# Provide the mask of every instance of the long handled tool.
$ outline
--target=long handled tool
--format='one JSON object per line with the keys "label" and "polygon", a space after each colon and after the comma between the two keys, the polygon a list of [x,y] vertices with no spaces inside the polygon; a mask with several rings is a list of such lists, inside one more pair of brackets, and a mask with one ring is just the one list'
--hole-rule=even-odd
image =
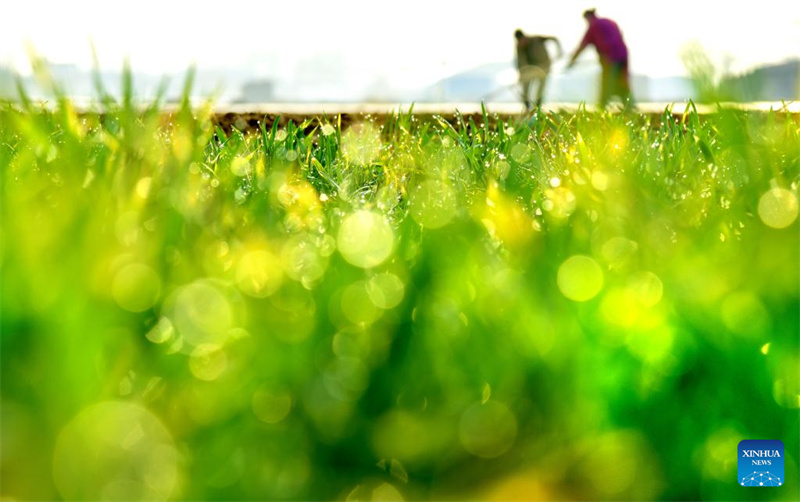
{"label": "long handled tool", "polygon": [[[542,75],[544,71],[540,68],[535,66],[522,67],[522,70],[517,72],[521,78],[519,78],[513,82],[501,85],[482,97],[481,101],[486,102],[504,92],[510,90],[516,90],[517,99],[522,101],[522,91],[521,84],[529,82]],[[562,74],[566,72],[566,65],[554,64],[550,71],[546,76],[551,79],[554,74]],[[575,66],[585,66],[593,63],[587,61],[578,60]]]}

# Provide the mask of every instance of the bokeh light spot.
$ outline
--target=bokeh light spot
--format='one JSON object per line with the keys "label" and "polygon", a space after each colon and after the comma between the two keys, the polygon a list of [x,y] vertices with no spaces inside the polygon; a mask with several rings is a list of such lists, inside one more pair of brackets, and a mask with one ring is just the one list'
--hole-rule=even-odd
{"label": "bokeh light spot", "polygon": [[291,410],[293,402],[292,396],[287,392],[279,390],[274,390],[264,387],[257,390],[253,395],[251,404],[254,414],[262,421],[269,424],[274,424],[280,422],[286,418]]}
{"label": "bokeh light spot", "polygon": [[200,344],[217,340],[222,340],[233,326],[234,318],[234,312],[230,301],[217,285],[213,281],[201,279],[181,288],[178,292],[174,302],[173,324],[181,336],[189,345],[196,346]]}
{"label": "bokeh light spot", "polygon": [[178,453],[169,432],[155,415],[140,405],[121,401],[108,401],[86,407],[62,429],[55,444],[53,467],[53,478],[60,494],[67,500],[166,500],[171,496],[177,484],[179,475]]}
{"label": "bokeh light spot", "polygon": [[559,268],[557,278],[557,283],[559,288],[564,296],[571,300],[581,302],[589,300],[593,298],[599,293],[603,286],[603,274],[602,270],[595,260],[590,257],[582,255],[575,255],[563,262]]}
{"label": "bokeh light spot", "polygon": [[794,222],[798,215],[798,202],[797,198],[793,192],[789,190],[781,188],[773,188],[761,196],[758,205],[758,213],[762,221],[768,226],[777,229],[786,228]]}
{"label": "bokeh light spot", "polygon": [[[600,312],[604,320],[618,327],[629,328],[635,325],[638,320],[641,313],[640,303],[635,291],[630,288],[610,288],[603,296],[600,305]],[[610,331],[609,336],[619,336],[618,332]]]}
{"label": "bokeh light spot", "polygon": [[403,502],[404,499],[398,490],[392,485],[388,483],[381,483],[373,492],[372,501],[377,502]]}
{"label": "bokeh light spot", "polygon": [[351,402],[359,398],[366,388],[369,382],[369,372],[367,367],[360,359],[352,357],[344,357],[336,359],[330,363],[323,373],[323,382],[326,389],[331,396],[338,400],[345,402]]}
{"label": "bokeh light spot", "polygon": [[362,268],[370,268],[379,265],[385,261],[393,251],[394,243],[394,233],[388,222],[382,215],[366,210],[359,210],[345,217],[338,232],[337,246],[341,254],[349,263]]}
{"label": "bokeh light spot", "polygon": [[236,283],[240,290],[247,295],[258,298],[266,297],[274,293],[280,286],[283,280],[283,272],[279,260],[270,252],[263,250],[255,250],[247,253],[240,259],[236,269]]}
{"label": "bokeh light spot", "polygon": [[175,333],[174,327],[169,319],[165,317],[161,317],[154,327],[146,334],[146,338],[153,343],[160,344],[170,341],[174,337]]}
{"label": "bokeh light spot", "polygon": [[479,402],[472,405],[462,414],[459,424],[458,435],[462,445],[469,453],[482,458],[494,458],[506,453],[512,446],[517,436],[517,422],[515,417],[505,405],[497,401],[490,400],[484,403]]}
{"label": "bokeh light spot", "polygon": [[728,330],[740,336],[756,338],[767,334],[771,323],[770,315],[760,299],[750,291],[737,291],[726,296],[722,301],[720,311],[723,322]]}
{"label": "bokeh light spot", "polygon": [[603,171],[597,170],[592,173],[591,178],[591,183],[594,188],[599,191],[604,191],[608,188],[610,179],[608,175]]}
{"label": "bokeh light spot", "polygon": [[341,143],[341,150],[346,160],[354,164],[367,166],[377,159],[380,152],[381,144],[380,134],[376,128],[369,124],[358,124],[350,127],[342,136]]}
{"label": "bokeh light spot", "polygon": [[559,187],[545,190],[546,199],[543,204],[543,208],[553,216],[562,219],[569,217],[575,211],[577,204],[577,200],[573,192],[567,187]]}
{"label": "bokeh light spot", "polygon": [[524,163],[528,161],[531,155],[530,147],[524,143],[517,143],[511,147],[509,152],[512,159],[519,163]]}
{"label": "bokeh light spot", "polygon": [[302,235],[294,237],[285,243],[282,249],[281,256],[282,263],[287,275],[292,279],[300,282],[309,289],[322,279],[327,267],[328,261],[309,237]]}
{"label": "bokeh light spot", "polygon": [[633,291],[641,304],[646,307],[653,307],[661,300],[663,293],[663,285],[658,276],[653,273],[648,271],[637,273],[631,280],[629,286]]}
{"label": "bokeh light spot", "polygon": [[377,307],[383,309],[390,309],[396,307],[403,299],[405,288],[403,283],[396,275],[389,273],[382,273],[374,276],[369,279],[366,286],[367,292],[372,303]]}
{"label": "bokeh light spot", "polygon": [[150,190],[152,183],[152,177],[144,177],[139,179],[136,185],[136,193],[140,198],[145,199],[149,196]]}
{"label": "bokeh light spot", "polygon": [[189,366],[190,370],[195,377],[201,380],[210,381],[216,380],[226,369],[228,365],[227,355],[222,347],[213,343],[204,343],[197,346],[192,352],[189,359]]}
{"label": "bokeh light spot", "polygon": [[330,124],[326,123],[321,126],[321,133],[325,136],[329,136],[335,133],[335,128]]}
{"label": "bokeh light spot", "polygon": [[602,259],[612,268],[620,268],[627,264],[636,253],[639,247],[637,242],[631,240],[624,237],[612,237],[603,244],[600,251]]}
{"label": "bokeh light spot", "polygon": [[416,189],[412,191],[410,197],[409,208],[412,218],[424,227],[433,229],[442,227],[451,221],[456,212],[457,204],[455,193],[447,184],[439,180],[428,180],[421,183]]}
{"label": "bokeh light spot", "polygon": [[370,324],[379,318],[383,312],[371,301],[371,297],[367,290],[367,283],[363,281],[359,281],[346,287],[342,294],[341,307],[346,318],[351,322],[355,324]]}
{"label": "bokeh light spot", "polygon": [[112,295],[119,306],[131,312],[142,312],[153,306],[159,298],[161,289],[161,282],[159,277],[153,269],[146,265],[136,263],[127,265],[116,274],[112,284]]}
{"label": "bokeh light spot", "polygon": [[250,161],[251,155],[249,155],[244,157],[240,156],[234,157],[231,163],[231,171],[235,176],[240,177],[244,177],[250,174],[252,169]]}

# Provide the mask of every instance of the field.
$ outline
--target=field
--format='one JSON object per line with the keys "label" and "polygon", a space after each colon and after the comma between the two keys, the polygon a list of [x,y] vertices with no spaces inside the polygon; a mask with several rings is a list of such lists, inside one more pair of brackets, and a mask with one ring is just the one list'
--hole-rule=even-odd
{"label": "field", "polygon": [[[800,420],[800,234],[797,221],[800,141],[797,117],[778,112],[719,111],[651,117],[636,113],[564,112],[505,118],[484,114],[447,120],[400,112],[377,121],[364,117],[342,126],[337,115],[256,124],[245,131],[213,125],[211,108],[184,103],[167,115],[157,103],[136,103],[130,89],[118,103],[107,97],[101,113],[80,113],[61,95],[48,108],[26,101],[0,109],[0,253],[2,386],[2,495],[5,500],[753,500],[797,500]],[[774,489],[741,488],[737,482],[736,447],[741,439],[781,439],[785,445],[785,485]]]}

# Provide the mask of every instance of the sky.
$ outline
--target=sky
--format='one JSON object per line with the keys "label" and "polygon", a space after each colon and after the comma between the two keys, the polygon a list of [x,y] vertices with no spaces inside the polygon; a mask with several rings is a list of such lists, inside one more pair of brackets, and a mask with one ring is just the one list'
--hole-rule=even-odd
{"label": "sky", "polygon": [[[51,62],[91,67],[90,39],[95,44],[102,67],[117,70],[126,56],[135,71],[157,74],[176,73],[193,63],[200,69],[248,70],[262,77],[289,76],[338,67],[366,79],[411,82],[433,81],[446,75],[486,63],[510,60],[513,56],[513,30],[521,27],[526,33],[557,35],[568,54],[577,45],[586,27],[580,13],[588,7],[596,7],[599,15],[617,21],[629,46],[631,71],[650,76],[684,75],[680,52],[690,42],[700,43],[717,63],[726,63],[733,72],[800,56],[800,1],[632,0],[572,0],[547,2],[528,0],[371,0],[135,0],[0,0],[0,63],[25,74],[30,71],[25,48],[28,44]],[[597,58],[591,50],[581,58],[588,64]]]}

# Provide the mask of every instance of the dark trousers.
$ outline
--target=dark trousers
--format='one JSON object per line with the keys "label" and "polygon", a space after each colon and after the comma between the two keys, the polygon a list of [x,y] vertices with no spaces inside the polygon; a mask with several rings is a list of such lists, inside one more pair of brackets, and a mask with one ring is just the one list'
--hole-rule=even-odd
{"label": "dark trousers", "polygon": [[522,100],[527,110],[531,110],[533,106],[531,99],[531,93],[533,85],[537,85],[535,106],[540,108],[543,98],[549,72],[549,65],[545,66],[540,66],[528,65],[519,69],[520,75],[519,80],[521,87]]}
{"label": "dark trousers", "polygon": [[629,80],[628,61],[617,61],[601,60],[601,67],[602,71],[601,78],[601,87],[600,104],[603,108],[608,102],[612,96],[617,96],[624,102],[628,102],[631,98],[631,92]]}

